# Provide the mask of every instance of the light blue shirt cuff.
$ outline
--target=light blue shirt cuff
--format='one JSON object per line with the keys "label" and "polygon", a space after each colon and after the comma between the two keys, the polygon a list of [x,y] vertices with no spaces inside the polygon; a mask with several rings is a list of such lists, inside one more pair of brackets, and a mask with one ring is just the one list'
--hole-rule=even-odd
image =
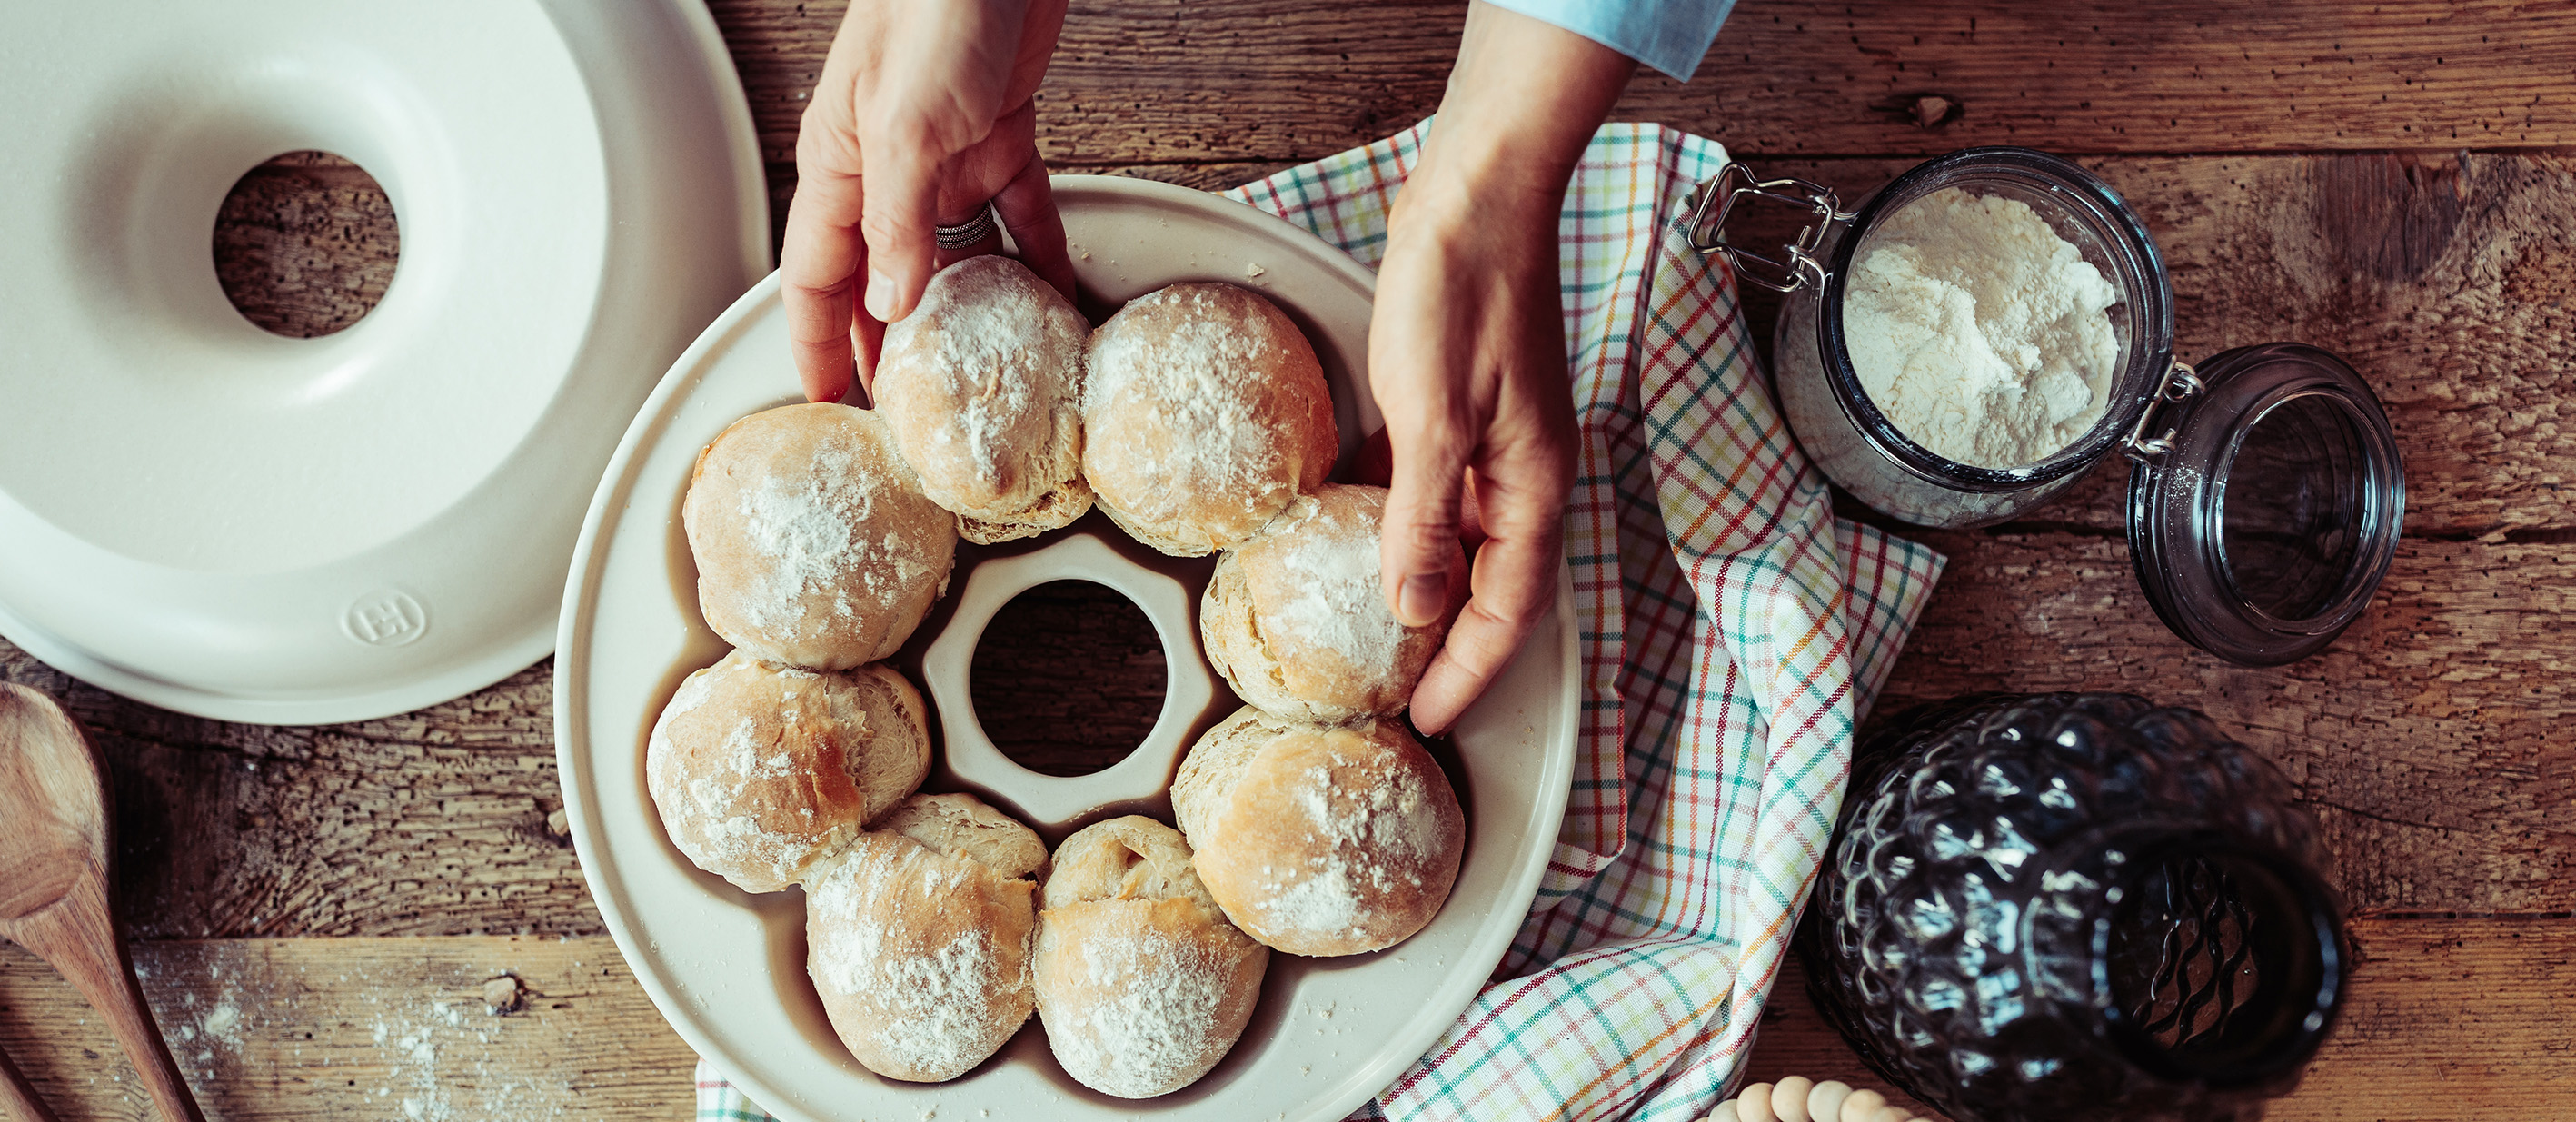
{"label": "light blue shirt cuff", "polygon": [[1732,7],[1734,0],[1485,0],[1492,5],[1558,26],[1607,46],[1676,79],[1689,81]]}

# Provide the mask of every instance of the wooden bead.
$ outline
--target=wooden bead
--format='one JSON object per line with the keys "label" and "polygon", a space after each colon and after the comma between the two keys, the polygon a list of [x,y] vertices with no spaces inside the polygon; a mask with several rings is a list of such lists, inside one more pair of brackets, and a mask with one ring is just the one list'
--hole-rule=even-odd
{"label": "wooden bead", "polygon": [[1853,1092],[1853,1088],[1840,1081],[1829,1080],[1815,1085],[1809,1093],[1807,1105],[1811,1122],[1840,1122],[1842,1104]]}
{"label": "wooden bead", "polygon": [[1777,1117],[1772,1108],[1772,1084],[1758,1083],[1745,1088],[1736,1101],[1737,1115],[1740,1122],[1777,1122]]}
{"label": "wooden bead", "polygon": [[1804,1077],[1790,1076],[1779,1081],[1772,1090],[1771,1107],[1780,1122],[1811,1122],[1810,1103],[1814,1084]]}
{"label": "wooden bead", "polygon": [[1854,1092],[1845,1099],[1839,1112],[1839,1122],[1876,1122],[1876,1116],[1886,1105],[1883,1095],[1873,1090],[1860,1090]]}

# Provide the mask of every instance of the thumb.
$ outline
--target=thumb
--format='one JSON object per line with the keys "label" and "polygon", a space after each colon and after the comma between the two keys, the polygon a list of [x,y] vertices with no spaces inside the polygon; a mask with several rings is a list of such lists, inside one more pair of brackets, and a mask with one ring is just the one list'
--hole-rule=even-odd
{"label": "thumb", "polygon": [[1455,429],[1433,428],[1408,434],[1389,433],[1392,463],[1391,484],[1381,536],[1381,579],[1386,600],[1401,624],[1414,628],[1439,622],[1452,602],[1453,567],[1460,547],[1462,480],[1470,448]]}
{"label": "thumb", "polygon": [[867,246],[867,277],[864,302],[870,317],[889,324],[905,317],[917,303],[935,266],[933,226],[938,174],[944,158],[917,135],[908,142],[891,137],[863,146],[864,210],[860,227]]}

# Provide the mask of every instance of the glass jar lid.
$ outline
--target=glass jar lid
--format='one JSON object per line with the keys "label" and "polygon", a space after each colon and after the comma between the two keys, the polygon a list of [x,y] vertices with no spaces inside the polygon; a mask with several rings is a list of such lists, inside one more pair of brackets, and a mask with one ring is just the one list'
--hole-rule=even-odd
{"label": "glass jar lid", "polygon": [[2226,350],[2195,371],[2179,365],[2155,410],[2143,417],[2124,450],[2132,460],[2127,522],[2132,561],[2150,603],[2173,632],[2210,653],[2244,665],[2279,665],[2303,658],[2328,646],[2364,610],[2391,564],[2404,514],[2402,460],[2383,408],[2364,380],[2341,359],[2320,349],[2291,342]]}

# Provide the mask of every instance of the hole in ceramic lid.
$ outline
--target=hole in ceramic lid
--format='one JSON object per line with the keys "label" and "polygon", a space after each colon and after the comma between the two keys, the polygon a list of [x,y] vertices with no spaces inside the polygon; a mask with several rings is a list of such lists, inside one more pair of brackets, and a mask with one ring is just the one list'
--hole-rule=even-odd
{"label": "hole in ceramic lid", "polygon": [[1017,595],[998,611],[977,640],[969,679],[976,720],[1001,753],[1028,770],[1051,776],[1087,776],[1117,764],[1147,739],[1159,716],[1170,680],[1159,634],[1143,610],[1119,592],[1095,582],[1065,578],[1038,585]]}
{"label": "hole in ceramic lid", "polygon": [[244,174],[225,197],[215,223],[212,246],[216,274],[227,300],[250,322],[271,333],[292,338],[313,338],[337,333],[359,322],[383,300],[401,256],[399,225],[390,197],[373,176],[351,160],[327,152],[306,149],[275,157]]}

